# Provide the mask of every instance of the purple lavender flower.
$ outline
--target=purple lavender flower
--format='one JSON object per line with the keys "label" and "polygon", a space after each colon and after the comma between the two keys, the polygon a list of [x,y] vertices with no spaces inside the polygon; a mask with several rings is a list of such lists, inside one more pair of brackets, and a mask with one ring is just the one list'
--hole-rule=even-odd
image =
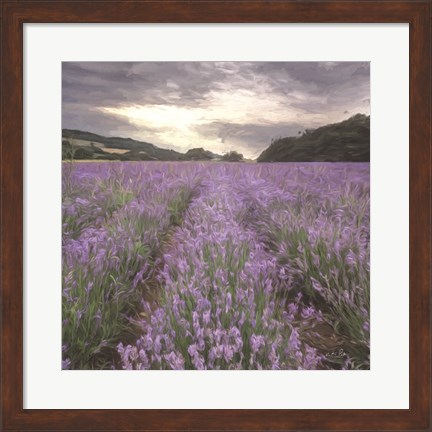
{"label": "purple lavender flower", "polygon": [[[62,355],[72,368],[90,364],[98,347],[116,346],[123,369],[169,368],[224,369],[313,369],[331,367],[318,349],[326,340],[319,322],[345,333],[341,336],[352,343],[352,351],[343,367],[369,367],[369,166],[365,164],[244,164],[240,165],[161,163],[78,163],[74,169],[64,169],[63,206],[63,341],[66,347]],[[139,330],[142,334],[134,344],[117,343],[123,332],[103,333],[115,328],[116,323]],[[87,351],[87,360],[77,357],[76,338]]]}

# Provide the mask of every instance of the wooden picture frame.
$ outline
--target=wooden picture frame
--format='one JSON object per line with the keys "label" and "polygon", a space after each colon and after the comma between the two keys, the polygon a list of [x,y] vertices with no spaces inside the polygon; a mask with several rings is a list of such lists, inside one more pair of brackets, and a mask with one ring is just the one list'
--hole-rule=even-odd
{"label": "wooden picture frame", "polygon": [[[1,418],[2,430],[318,430],[431,430],[431,342],[430,311],[431,277],[431,1],[389,0],[367,1],[258,1],[254,0],[234,1],[213,0],[121,1],[66,1],[3,0],[1,7],[2,42],[1,49],[2,70],[1,87],[1,291],[2,296],[1,363]],[[43,410],[23,409],[23,23],[81,23],[95,23],[410,23],[410,115],[409,146],[410,284],[410,330],[409,409],[405,410],[207,410]]]}

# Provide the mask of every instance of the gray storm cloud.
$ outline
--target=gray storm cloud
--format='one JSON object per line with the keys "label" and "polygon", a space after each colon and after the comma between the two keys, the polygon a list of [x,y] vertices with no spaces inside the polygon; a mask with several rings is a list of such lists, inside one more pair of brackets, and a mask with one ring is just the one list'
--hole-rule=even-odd
{"label": "gray storm cloud", "polygon": [[223,153],[230,150],[237,150],[249,157],[254,157],[267,147],[272,138],[296,135],[298,131],[340,121],[359,112],[370,114],[370,68],[368,62],[111,62],[64,62],[62,78],[62,127],[88,131],[108,136],[130,137],[183,152],[194,147],[204,147],[212,151]]}

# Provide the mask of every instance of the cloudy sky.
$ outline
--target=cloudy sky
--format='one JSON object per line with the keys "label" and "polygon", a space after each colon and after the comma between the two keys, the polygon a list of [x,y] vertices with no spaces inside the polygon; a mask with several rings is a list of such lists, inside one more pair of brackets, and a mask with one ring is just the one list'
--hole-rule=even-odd
{"label": "cloudy sky", "polygon": [[250,158],[257,157],[269,144],[272,138],[297,135],[299,131],[343,120],[357,113],[370,114],[370,71],[368,62],[123,62],[63,62],[62,101],[63,128],[76,129],[97,133],[106,136],[130,137],[182,152],[195,147],[201,147],[221,154],[235,149]]}

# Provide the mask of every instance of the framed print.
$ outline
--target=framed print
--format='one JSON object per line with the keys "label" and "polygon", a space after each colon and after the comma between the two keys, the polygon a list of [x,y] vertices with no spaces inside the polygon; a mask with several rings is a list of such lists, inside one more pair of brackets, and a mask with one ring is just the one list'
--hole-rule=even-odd
{"label": "framed print", "polygon": [[2,314],[2,429],[12,430],[430,430],[430,294],[431,148],[430,1],[315,2],[131,1],[5,1],[2,5],[1,272]]}

